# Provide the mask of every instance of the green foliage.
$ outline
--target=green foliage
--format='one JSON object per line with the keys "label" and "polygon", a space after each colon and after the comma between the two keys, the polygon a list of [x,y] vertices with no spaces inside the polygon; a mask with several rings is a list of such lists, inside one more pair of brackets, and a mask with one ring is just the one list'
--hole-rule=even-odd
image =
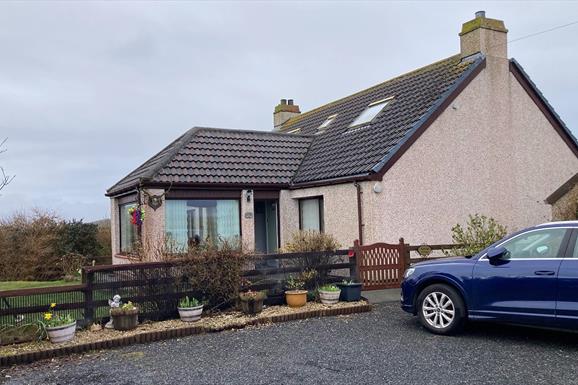
{"label": "green foliage", "polygon": [[297,277],[298,278],[292,277],[291,277],[286,281],[286,285],[285,285],[288,290],[303,290],[305,286],[305,283]]}
{"label": "green foliage", "polygon": [[80,220],[67,221],[60,219],[57,215],[37,210],[33,210],[31,214],[18,213],[0,222],[0,280],[31,280],[42,281],[55,280],[63,278],[73,279],[80,267],[87,264],[87,257],[101,255],[104,250],[97,238],[98,225],[85,223]]}
{"label": "green foliage", "polygon": [[197,307],[201,305],[202,304],[200,301],[193,297],[189,298],[189,296],[186,296],[179,301],[179,307],[182,308],[188,308]]}
{"label": "green foliage", "polygon": [[110,310],[110,314],[113,315],[126,315],[133,314],[137,312],[138,312],[138,307],[135,305],[130,301],[128,301],[128,302],[122,305],[118,308],[111,308]]}
{"label": "green foliage", "polygon": [[68,325],[74,322],[75,318],[70,314],[66,313],[67,314],[56,314],[54,311],[56,307],[56,303],[52,303],[47,311],[44,315],[43,320],[43,324],[45,328],[50,328]]}
{"label": "green foliage", "polygon": [[331,284],[327,284],[322,286],[319,288],[319,292],[320,291],[337,292],[341,290],[336,286]]}
{"label": "green foliage", "polygon": [[86,257],[98,256],[101,252],[101,248],[97,239],[98,225],[91,223],[85,223],[81,220],[76,220],[74,219],[70,221],[61,221],[59,224],[59,234],[57,246],[57,251],[60,255],[64,255],[68,253],[73,253],[82,255]]}
{"label": "green foliage", "polygon": [[507,235],[507,228],[497,222],[493,218],[478,214],[470,215],[464,228],[460,223],[452,227],[452,237],[454,244],[462,245],[453,249],[453,254],[467,256],[473,255],[477,253]]}

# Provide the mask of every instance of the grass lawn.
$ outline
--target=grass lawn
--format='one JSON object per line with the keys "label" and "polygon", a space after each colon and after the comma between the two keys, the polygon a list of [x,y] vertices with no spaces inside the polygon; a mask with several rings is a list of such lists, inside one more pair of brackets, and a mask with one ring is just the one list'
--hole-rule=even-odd
{"label": "grass lawn", "polygon": [[81,281],[70,281],[59,280],[55,281],[10,281],[0,282],[0,291],[7,290],[21,289],[30,288],[51,287],[58,286],[79,284]]}

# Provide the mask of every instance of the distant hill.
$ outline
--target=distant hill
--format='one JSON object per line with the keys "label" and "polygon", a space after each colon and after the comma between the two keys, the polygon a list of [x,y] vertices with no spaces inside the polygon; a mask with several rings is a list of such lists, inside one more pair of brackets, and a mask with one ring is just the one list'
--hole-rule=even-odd
{"label": "distant hill", "polygon": [[90,222],[90,223],[95,224],[97,224],[99,226],[110,226],[110,219],[108,218],[104,218],[106,219],[102,219]]}

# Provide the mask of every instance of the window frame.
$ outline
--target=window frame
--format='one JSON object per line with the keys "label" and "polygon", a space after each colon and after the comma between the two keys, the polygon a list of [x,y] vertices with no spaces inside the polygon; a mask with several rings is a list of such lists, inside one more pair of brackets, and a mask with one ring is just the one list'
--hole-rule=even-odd
{"label": "window frame", "polygon": [[[188,195],[184,194],[182,196],[168,197],[165,198],[165,202],[170,200],[175,201],[206,201],[210,200],[217,201],[237,201],[238,203],[239,232],[239,238],[242,242],[243,236],[243,226],[242,219],[243,221],[242,210],[243,212],[242,203],[242,199],[240,196],[230,197],[224,196],[220,197],[216,197],[204,194],[191,196],[192,197],[185,197]],[[163,233],[166,238],[166,231],[167,233],[166,224],[166,209],[165,211],[164,226]],[[252,198],[253,203],[254,198]]]}
{"label": "window frame", "polygon": [[[521,232],[513,235],[502,241],[494,246],[492,247],[498,247],[502,246],[506,243],[519,237],[529,234],[533,232],[556,229],[565,230],[566,232],[561,242],[560,248],[556,257],[548,257],[526,258],[518,258],[508,259],[508,261],[521,261],[544,260],[557,260],[567,257],[570,246],[570,242],[572,238],[572,234],[577,230],[573,227],[560,227],[543,227],[535,228],[531,230]],[[478,261],[489,261],[486,251],[479,259]],[[572,251],[570,249],[570,254]]]}
{"label": "window frame", "polygon": [[304,231],[303,229],[302,206],[302,202],[306,200],[317,200],[319,208],[319,228],[320,226],[319,233],[325,233],[324,212],[325,214],[324,205],[324,198],[322,194],[317,196],[304,197],[298,198],[298,206],[299,228],[300,231]]}
{"label": "window frame", "polygon": [[[357,116],[352,122],[349,126],[349,128],[353,128],[369,124],[375,120],[379,114],[383,111],[383,109],[389,105],[394,98],[393,96],[386,98],[382,99],[372,102],[365,107]],[[356,123],[359,118],[369,109],[379,105],[383,105],[371,119]]]}
{"label": "window frame", "polygon": [[328,128],[335,120],[337,118],[338,114],[337,113],[332,115],[331,115],[326,118],[317,129],[317,132],[315,133],[319,134],[325,132]]}

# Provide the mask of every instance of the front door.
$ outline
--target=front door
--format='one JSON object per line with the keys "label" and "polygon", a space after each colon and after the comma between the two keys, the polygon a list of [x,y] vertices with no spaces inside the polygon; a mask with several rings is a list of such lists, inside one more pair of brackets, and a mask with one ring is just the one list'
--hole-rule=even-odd
{"label": "front door", "polygon": [[491,262],[485,257],[480,258],[474,267],[473,276],[473,305],[470,311],[471,315],[476,318],[498,319],[504,321],[534,324],[553,323],[555,315],[558,273],[569,234],[566,229],[554,228],[544,228],[521,233],[506,241],[501,245],[509,252],[506,256],[495,262]]}
{"label": "front door", "polygon": [[256,251],[260,253],[264,253],[268,254],[277,252],[279,247],[278,240],[278,200],[255,200],[254,204],[255,246]]}

